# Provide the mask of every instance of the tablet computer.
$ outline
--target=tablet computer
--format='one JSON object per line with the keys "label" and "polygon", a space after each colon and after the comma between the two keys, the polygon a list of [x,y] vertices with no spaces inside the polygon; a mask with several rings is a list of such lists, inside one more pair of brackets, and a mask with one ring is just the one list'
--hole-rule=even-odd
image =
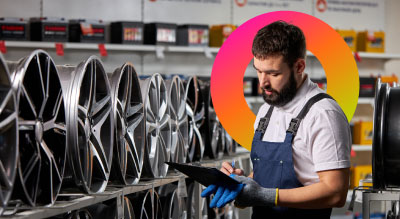
{"label": "tablet computer", "polygon": [[212,184],[219,185],[225,185],[223,186],[239,184],[241,183],[239,182],[215,168],[206,167],[191,165],[193,164],[183,164],[170,162],[166,162],[169,166],[181,172],[186,175],[190,178],[196,181],[205,186],[208,186]]}

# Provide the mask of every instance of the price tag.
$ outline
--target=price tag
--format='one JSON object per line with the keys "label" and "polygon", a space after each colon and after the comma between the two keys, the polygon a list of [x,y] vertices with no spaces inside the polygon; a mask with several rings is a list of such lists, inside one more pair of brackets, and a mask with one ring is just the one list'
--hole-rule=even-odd
{"label": "price tag", "polygon": [[64,56],[64,51],[63,44],[61,43],[55,43],[56,53],[58,56]]}
{"label": "price tag", "polygon": [[6,46],[5,45],[5,41],[1,40],[0,43],[0,52],[4,54],[7,52]]}
{"label": "price tag", "polygon": [[107,51],[104,44],[98,44],[99,51],[101,56],[107,56],[107,54],[108,56]]}

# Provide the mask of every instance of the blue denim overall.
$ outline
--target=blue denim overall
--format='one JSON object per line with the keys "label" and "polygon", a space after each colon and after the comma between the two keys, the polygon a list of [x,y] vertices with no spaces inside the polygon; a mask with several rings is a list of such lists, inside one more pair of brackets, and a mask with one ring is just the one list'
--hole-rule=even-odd
{"label": "blue denim overall", "polygon": [[[270,107],[265,117],[261,118],[253,138],[251,153],[251,157],[253,165],[254,175],[254,180],[263,187],[268,188],[290,189],[304,186],[298,180],[294,169],[292,151],[292,142],[295,136],[301,121],[305,116],[313,104],[324,98],[331,98],[330,96],[324,93],[320,93],[310,99],[303,108],[297,117],[291,120],[284,142],[275,142],[261,141],[267,128],[274,106]],[[277,207],[255,206],[253,209],[253,213],[252,218],[280,218],[316,218],[321,219],[330,217],[332,209],[299,209],[283,207]]]}

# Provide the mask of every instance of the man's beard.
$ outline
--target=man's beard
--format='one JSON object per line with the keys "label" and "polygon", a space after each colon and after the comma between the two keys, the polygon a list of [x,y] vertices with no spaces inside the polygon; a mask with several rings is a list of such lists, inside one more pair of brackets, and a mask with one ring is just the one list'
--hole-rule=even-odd
{"label": "man's beard", "polygon": [[[262,91],[264,101],[270,105],[274,106],[279,107],[283,106],[289,102],[295,97],[297,90],[297,84],[294,77],[294,71],[291,71],[291,74],[288,83],[284,85],[284,86],[280,92],[277,91],[268,86],[263,87],[263,93]],[[272,92],[271,95],[266,95],[265,90]]]}

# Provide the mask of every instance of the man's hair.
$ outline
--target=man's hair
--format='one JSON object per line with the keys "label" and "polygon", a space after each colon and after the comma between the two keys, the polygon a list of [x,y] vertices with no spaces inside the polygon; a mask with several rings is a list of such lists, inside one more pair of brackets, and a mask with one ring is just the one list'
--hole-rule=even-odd
{"label": "man's hair", "polygon": [[255,58],[263,60],[268,57],[273,56],[282,55],[286,63],[292,68],[297,59],[301,58],[305,59],[306,51],[306,46],[305,37],[301,29],[294,25],[287,23],[283,21],[276,21],[264,27],[258,31],[253,41],[252,52]]}

